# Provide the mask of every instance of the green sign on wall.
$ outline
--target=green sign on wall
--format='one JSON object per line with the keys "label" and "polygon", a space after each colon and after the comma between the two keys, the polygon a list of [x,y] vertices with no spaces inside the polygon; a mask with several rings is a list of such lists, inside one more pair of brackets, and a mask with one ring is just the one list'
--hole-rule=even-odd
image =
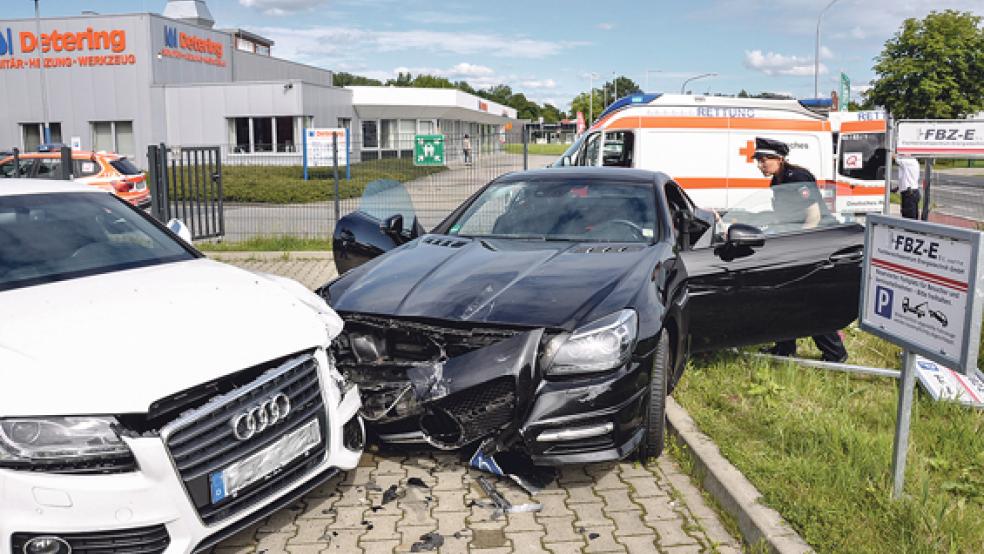
{"label": "green sign on wall", "polygon": [[444,135],[439,135],[428,134],[424,135],[416,135],[414,141],[414,166],[440,166],[445,165],[446,159],[444,153]]}

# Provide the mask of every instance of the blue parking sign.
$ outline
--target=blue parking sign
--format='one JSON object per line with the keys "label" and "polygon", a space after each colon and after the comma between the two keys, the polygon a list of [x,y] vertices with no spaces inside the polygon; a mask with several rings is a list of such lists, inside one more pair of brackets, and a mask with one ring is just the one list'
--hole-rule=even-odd
{"label": "blue parking sign", "polygon": [[876,286],[875,303],[874,311],[878,315],[890,319],[892,318],[893,290],[886,287]]}

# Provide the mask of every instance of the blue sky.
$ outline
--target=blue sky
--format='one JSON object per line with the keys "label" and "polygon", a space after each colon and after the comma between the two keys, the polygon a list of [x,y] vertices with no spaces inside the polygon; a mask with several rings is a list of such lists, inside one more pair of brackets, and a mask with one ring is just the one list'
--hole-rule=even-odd
{"label": "blue sky", "polygon": [[[535,100],[566,108],[571,98],[588,89],[590,73],[597,75],[595,82],[612,79],[613,73],[630,77],[649,91],[677,92],[686,78],[705,73],[718,73],[688,86],[695,92],[780,92],[802,98],[813,96],[816,17],[830,0],[740,0],[557,2],[543,0],[445,3],[427,0],[207,0],[207,5],[219,27],[242,27],[275,40],[274,56],[385,80],[400,71],[423,72],[466,81],[479,88],[503,83]],[[932,10],[955,9],[984,15],[984,0],[839,0],[822,16],[820,93],[835,89],[841,70],[851,78],[856,93],[873,78],[873,59],[907,16],[921,18]],[[82,9],[103,13],[162,12],[165,0],[41,0],[42,16],[78,15]],[[4,17],[33,17],[33,1],[5,0]]]}

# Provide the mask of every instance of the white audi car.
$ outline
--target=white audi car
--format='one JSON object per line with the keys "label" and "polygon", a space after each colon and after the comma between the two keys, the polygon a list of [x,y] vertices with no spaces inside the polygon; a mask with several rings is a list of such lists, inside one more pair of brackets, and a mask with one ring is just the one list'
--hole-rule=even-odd
{"label": "white audi car", "polygon": [[321,299],[293,280],[243,271],[208,259],[164,227],[116,197],[92,187],[65,182],[7,179],[0,181],[0,549],[0,553],[59,554],[98,552],[182,553],[202,551],[297,499],[341,470],[356,467],[365,442],[358,391],[338,374],[325,350],[343,326],[340,319]]}

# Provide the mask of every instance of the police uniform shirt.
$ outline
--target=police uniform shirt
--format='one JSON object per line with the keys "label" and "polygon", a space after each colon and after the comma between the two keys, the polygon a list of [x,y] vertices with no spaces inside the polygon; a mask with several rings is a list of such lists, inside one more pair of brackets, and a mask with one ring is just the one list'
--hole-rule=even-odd
{"label": "police uniform shirt", "polygon": [[773,191],[773,210],[778,213],[798,216],[802,215],[805,222],[805,210],[815,203],[823,205],[822,199],[814,177],[808,170],[797,166],[784,164],[782,170],[773,176],[770,185]]}

